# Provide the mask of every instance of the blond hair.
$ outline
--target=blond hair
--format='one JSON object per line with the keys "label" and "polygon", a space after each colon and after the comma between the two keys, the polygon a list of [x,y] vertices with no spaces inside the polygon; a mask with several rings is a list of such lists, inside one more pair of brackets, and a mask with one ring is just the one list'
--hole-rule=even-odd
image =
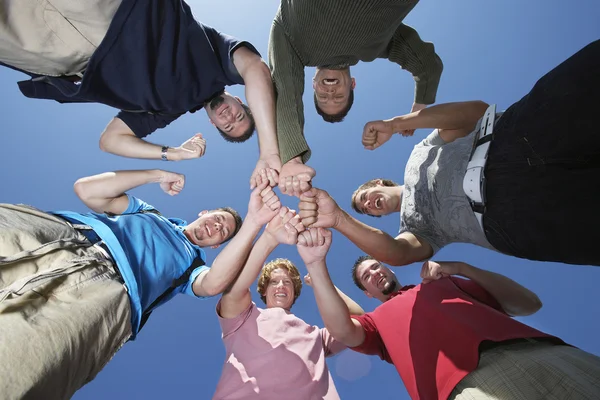
{"label": "blond hair", "polygon": [[262,301],[266,304],[266,291],[270,281],[272,272],[277,269],[282,269],[287,271],[293,283],[294,289],[294,300],[293,305],[301,293],[302,285],[302,280],[299,272],[295,265],[287,259],[278,258],[272,261],[271,261],[264,266],[259,276],[258,280],[257,291],[260,295]]}

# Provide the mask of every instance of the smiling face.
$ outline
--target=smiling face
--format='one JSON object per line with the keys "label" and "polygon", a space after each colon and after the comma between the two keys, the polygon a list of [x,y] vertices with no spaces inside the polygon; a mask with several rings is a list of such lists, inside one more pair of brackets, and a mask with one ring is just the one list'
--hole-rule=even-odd
{"label": "smiling face", "polygon": [[240,98],[232,96],[225,91],[224,93],[211,99],[204,107],[211,122],[215,126],[227,136],[235,138],[243,136],[251,127],[253,123],[243,106]]}
{"label": "smiling face", "polygon": [[370,297],[374,297],[383,302],[387,300],[389,296],[401,287],[394,273],[388,268],[377,261],[369,258],[358,265],[355,271],[356,277],[364,288],[364,292]]}
{"label": "smiling face", "polygon": [[391,187],[387,186],[378,185],[357,191],[352,200],[354,208],[360,212],[367,215],[376,216],[388,215],[399,210],[401,195],[401,186],[395,186]]}
{"label": "smiling face", "polygon": [[289,311],[291,308],[295,300],[295,294],[294,283],[289,273],[286,269],[278,268],[271,272],[265,295],[267,308],[279,307]]}
{"label": "smiling face", "polygon": [[191,242],[201,247],[205,247],[210,246],[214,248],[229,239],[235,231],[236,225],[236,221],[231,213],[224,211],[202,211],[197,219],[186,227],[184,233]]}
{"label": "smiling face", "polygon": [[355,80],[350,75],[349,68],[343,69],[331,69],[317,68],[313,81],[313,88],[317,105],[325,114],[332,115],[340,113],[347,105],[351,90],[355,89]]}

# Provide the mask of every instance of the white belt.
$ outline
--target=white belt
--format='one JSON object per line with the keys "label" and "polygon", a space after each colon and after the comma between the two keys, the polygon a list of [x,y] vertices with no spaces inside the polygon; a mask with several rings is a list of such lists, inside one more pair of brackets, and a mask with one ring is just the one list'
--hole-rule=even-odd
{"label": "white belt", "polygon": [[482,219],[485,202],[485,185],[484,168],[487,160],[487,156],[492,136],[494,123],[496,114],[496,105],[494,104],[489,106],[484,115],[482,120],[474,150],[469,161],[463,181],[463,189],[470,201],[479,224],[483,231],[483,223]]}

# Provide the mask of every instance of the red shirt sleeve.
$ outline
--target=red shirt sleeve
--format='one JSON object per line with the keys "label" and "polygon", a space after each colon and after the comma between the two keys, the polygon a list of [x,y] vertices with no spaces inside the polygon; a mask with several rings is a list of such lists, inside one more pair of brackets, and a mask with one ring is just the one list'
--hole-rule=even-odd
{"label": "red shirt sleeve", "polygon": [[352,316],[352,318],[358,321],[362,326],[365,333],[365,337],[363,342],[360,346],[352,347],[351,349],[358,352],[369,355],[377,355],[383,360],[392,363],[392,362],[386,348],[374,322],[368,313],[360,316]]}
{"label": "red shirt sleeve", "polygon": [[503,309],[498,301],[487,291],[481,286],[474,281],[469,279],[465,279],[459,278],[453,276],[449,278],[455,285],[461,290],[481,303],[485,304],[505,314],[507,313]]}

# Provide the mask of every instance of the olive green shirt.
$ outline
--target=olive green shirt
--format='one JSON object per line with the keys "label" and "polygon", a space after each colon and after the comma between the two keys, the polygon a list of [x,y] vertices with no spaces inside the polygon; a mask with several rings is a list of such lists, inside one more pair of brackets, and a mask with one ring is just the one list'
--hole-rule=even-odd
{"label": "olive green shirt", "polygon": [[304,117],[302,97],[304,90],[304,67],[309,66],[329,68],[339,68],[355,65],[360,61],[370,62],[378,58],[385,58],[398,64],[412,74],[416,83],[415,102],[425,104],[434,104],[443,64],[436,54],[432,43],[423,42],[416,31],[401,22],[419,1],[379,0],[282,0],[271,29],[269,41],[269,62],[277,96],[277,127],[281,161],[284,163],[301,154],[304,163],[310,158],[310,150],[303,135]]}

